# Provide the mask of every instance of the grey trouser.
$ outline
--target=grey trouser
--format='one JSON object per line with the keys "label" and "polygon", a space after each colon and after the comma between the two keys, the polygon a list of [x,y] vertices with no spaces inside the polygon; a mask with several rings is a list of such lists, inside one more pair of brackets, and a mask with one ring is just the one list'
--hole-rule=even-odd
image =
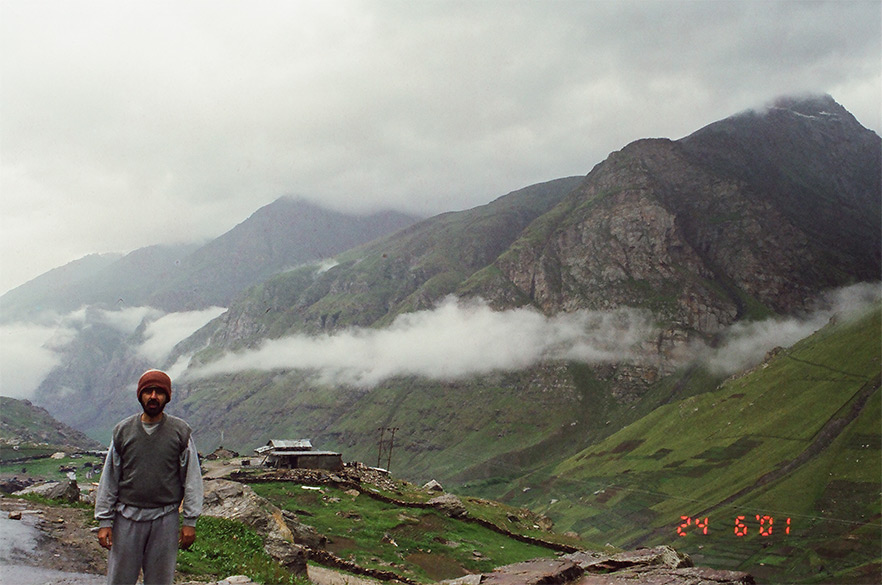
{"label": "grey trouser", "polygon": [[109,553],[107,581],[108,585],[134,585],[142,568],[144,572],[144,585],[173,585],[179,537],[179,513],[175,511],[155,520],[149,521],[132,521],[117,513],[114,520],[112,535],[112,546]]}

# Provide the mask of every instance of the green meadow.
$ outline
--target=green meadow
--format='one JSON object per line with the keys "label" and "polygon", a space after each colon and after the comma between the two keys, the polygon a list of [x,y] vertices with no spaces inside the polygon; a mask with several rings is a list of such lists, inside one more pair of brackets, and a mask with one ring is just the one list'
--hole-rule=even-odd
{"label": "green meadow", "polygon": [[660,407],[553,468],[546,476],[526,479],[539,489],[509,498],[514,503],[544,500],[535,508],[555,519],[557,530],[574,530],[588,542],[607,542],[620,547],[672,543],[700,564],[752,572],[760,582],[875,582],[880,576],[882,445],[880,378],[880,310],[859,319],[831,324],[741,376],[728,379],[712,391],[696,394]]}

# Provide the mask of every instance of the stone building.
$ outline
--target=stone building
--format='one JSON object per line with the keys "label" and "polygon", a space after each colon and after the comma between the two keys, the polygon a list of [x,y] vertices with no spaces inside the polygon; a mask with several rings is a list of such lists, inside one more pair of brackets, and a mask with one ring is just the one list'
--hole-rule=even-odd
{"label": "stone building", "polygon": [[343,469],[342,455],[336,452],[315,450],[309,439],[299,439],[297,440],[271,440],[265,445],[254,450],[257,455],[264,458],[263,464],[270,467],[294,469],[298,468],[313,469],[322,469],[332,471],[339,471]]}

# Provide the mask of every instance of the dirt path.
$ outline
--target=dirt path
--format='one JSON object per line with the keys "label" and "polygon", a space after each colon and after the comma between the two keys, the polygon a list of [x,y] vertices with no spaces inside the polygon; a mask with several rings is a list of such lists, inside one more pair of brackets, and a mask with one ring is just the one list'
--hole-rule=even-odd
{"label": "dirt path", "polygon": [[331,569],[314,565],[308,565],[308,574],[309,580],[317,585],[377,585],[383,582],[365,577],[354,575]]}
{"label": "dirt path", "polygon": [[0,501],[0,513],[7,517],[10,512],[17,512],[22,514],[21,520],[6,520],[24,523],[37,529],[34,547],[21,549],[15,563],[71,573],[102,575],[106,573],[106,554],[99,544],[89,525],[90,512],[84,509],[47,506],[19,499],[2,497]]}

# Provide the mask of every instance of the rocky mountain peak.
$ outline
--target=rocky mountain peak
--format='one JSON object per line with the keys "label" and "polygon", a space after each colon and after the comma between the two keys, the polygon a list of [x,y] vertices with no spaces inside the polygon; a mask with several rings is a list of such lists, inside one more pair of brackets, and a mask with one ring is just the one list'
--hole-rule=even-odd
{"label": "rocky mountain peak", "polygon": [[794,96],[782,96],[772,101],[768,109],[778,109],[790,111],[799,114],[807,116],[840,116],[847,115],[850,119],[852,115],[832,97],[828,94],[812,94],[814,95]]}
{"label": "rocky mountain peak", "polygon": [[[580,186],[547,215],[557,221],[536,221],[496,264],[507,281],[522,291],[520,297],[548,312],[635,306],[647,308],[677,329],[710,334],[741,318],[805,310],[819,291],[856,281],[880,278],[880,138],[862,126],[829,96],[780,98],[765,112],[751,111],[714,123],[681,140],[639,140],[624,147],[594,169]],[[477,294],[494,294],[486,287]]]}

